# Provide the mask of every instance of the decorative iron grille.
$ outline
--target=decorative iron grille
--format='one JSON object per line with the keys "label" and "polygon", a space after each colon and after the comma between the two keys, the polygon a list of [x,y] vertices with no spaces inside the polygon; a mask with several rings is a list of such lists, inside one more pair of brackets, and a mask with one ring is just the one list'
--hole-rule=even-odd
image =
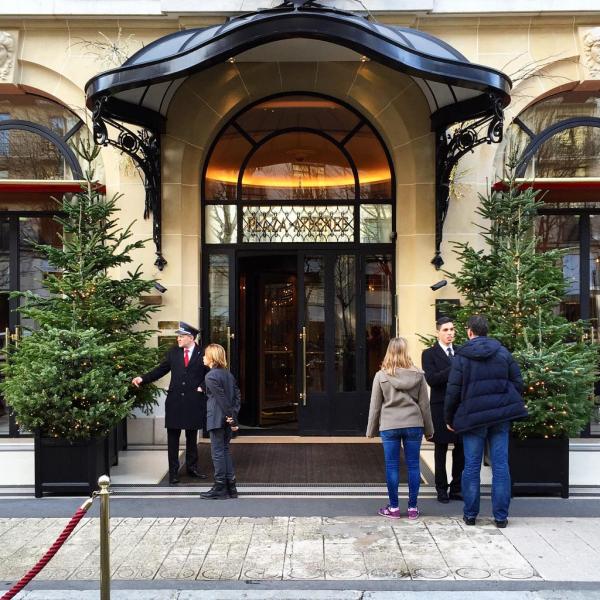
{"label": "decorative iron grille", "polygon": [[312,242],[318,243],[329,242],[354,242],[354,207],[342,205],[334,206],[292,206],[270,205],[268,206],[249,206],[243,207],[242,221],[242,242],[253,243],[289,242],[293,243]]}

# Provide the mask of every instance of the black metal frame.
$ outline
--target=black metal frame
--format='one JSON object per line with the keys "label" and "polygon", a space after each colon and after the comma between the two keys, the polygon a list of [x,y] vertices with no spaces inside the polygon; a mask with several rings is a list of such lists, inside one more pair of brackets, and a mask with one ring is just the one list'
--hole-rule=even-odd
{"label": "black metal frame", "polygon": [[503,107],[501,99],[490,97],[490,101],[494,107],[494,112],[490,115],[486,115],[476,120],[462,124],[451,133],[444,126],[436,131],[436,170],[435,209],[436,218],[435,241],[435,254],[431,262],[438,271],[444,264],[441,254],[441,246],[443,239],[443,229],[450,202],[450,181],[454,170],[459,160],[466,154],[473,151],[476,147],[484,143],[489,144],[501,142],[503,137]]}
{"label": "black metal frame", "polygon": [[[97,144],[104,146],[111,145],[131,157],[143,174],[145,197],[144,219],[148,219],[151,213],[153,217],[153,239],[155,246],[156,259],[154,263],[161,272],[167,263],[162,253],[161,157],[160,138],[159,132],[147,128],[139,129],[136,134],[121,123],[103,114],[103,107],[108,97],[104,96],[96,101],[93,113],[93,129],[94,139]],[[117,138],[113,139],[109,136],[107,124],[115,128],[118,132]]]}

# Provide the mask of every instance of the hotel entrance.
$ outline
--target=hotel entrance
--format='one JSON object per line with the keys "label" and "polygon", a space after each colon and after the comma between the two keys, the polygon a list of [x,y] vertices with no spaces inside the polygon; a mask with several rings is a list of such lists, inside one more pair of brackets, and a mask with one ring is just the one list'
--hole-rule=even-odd
{"label": "hotel entrance", "polygon": [[293,94],[262,100],[235,117],[221,132],[212,146],[203,177],[204,222],[203,313],[203,342],[219,342],[226,348],[233,372],[238,377],[243,399],[240,421],[246,432],[277,432],[307,435],[363,435],[368,413],[371,380],[380,363],[393,330],[393,222],[392,171],[385,147],[372,127],[356,111],[333,99],[311,94]]}

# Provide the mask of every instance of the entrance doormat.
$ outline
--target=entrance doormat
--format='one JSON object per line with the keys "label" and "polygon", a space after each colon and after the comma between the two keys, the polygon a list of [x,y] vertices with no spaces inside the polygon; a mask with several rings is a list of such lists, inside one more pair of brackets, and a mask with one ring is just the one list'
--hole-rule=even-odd
{"label": "entrance doormat", "polygon": [[[233,441],[231,448],[237,480],[245,485],[258,484],[374,484],[385,485],[385,468],[383,450],[380,444],[354,444],[350,443],[304,444],[251,443],[237,444]],[[212,482],[213,471],[209,444],[198,444],[199,470],[209,475],[208,482]],[[197,485],[204,481],[187,477],[183,466],[180,475],[181,484]],[[406,466],[401,454],[400,463],[400,482],[406,484],[407,480]],[[422,462],[421,474],[423,482],[429,471]],[[166,475],[158,485],[168,485],[168,479]],[[183,452],[179,462],[184,463]]]}

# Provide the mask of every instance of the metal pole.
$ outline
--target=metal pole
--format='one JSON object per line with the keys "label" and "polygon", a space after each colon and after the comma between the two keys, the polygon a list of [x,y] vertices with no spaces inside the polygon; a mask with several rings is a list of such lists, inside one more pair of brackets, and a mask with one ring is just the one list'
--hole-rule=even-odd
{"label": "metal pole", "polygon": [[110,540],[109,536],[110,526],[109,499],[109,492],[110,478],[106,475],[102,475],[98,480],[100,491],[99,493],[100,501],[100,582],[101,600],[110,600]]}

